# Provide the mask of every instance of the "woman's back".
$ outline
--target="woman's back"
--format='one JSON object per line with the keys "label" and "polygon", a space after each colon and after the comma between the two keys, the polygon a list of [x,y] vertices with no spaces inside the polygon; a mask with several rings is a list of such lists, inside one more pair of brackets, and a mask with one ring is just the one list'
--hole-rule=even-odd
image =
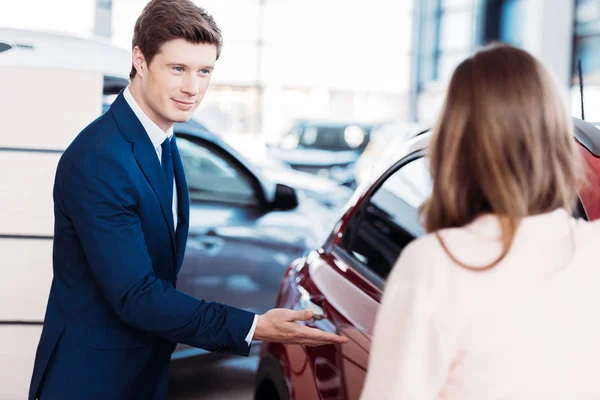
{"label": "woman's back", "polygon": [[[518,229],[510,250],[498,265],[486,271],[476,272],[457,265],[443,248],[435,234],[430,234],[408,246],[388,279],[382,307],[378,316],[368,376],[363,398],[434,399],[600,399],[600,385],[595,384],[600,354],[600,264],[597,260],[596,246],[600,241],[600,222],[592,223],[572,219],[564,208],[552,212],[524,218]],[[461,228],[442,229],[439,234],[455,259],[472,266],[487,265],[502,253],[500,224],[495,216],[486,215]]]}

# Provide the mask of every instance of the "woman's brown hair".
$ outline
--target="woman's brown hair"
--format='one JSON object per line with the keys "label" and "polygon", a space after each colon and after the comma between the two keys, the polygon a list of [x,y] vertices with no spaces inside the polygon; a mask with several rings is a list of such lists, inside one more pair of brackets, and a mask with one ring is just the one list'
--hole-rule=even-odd
{"label": "woman's brown hair", "polygon": [[429,162],[434,183],[431,198],[423,205],[422,214],[426,231],[433,232],[446,228],[464,226],[483,214],[491,213],[498,216],[502,232],[502,252],[494,261],[485,266],[475,267],[464,264],[453,256],[437,232],[437,236],[442,246],[454,262],[468,269],[483,271],[491,268],[500,262],[509,251],[522,217],[551,211],[561,207],[572,210],[581,174],[581,163],[566,105],[553,80],[540,62],[527,52],[508,45],[493,45],[479,51],[459,65],[452,76],[440,116],[435,127],[429,150]]}

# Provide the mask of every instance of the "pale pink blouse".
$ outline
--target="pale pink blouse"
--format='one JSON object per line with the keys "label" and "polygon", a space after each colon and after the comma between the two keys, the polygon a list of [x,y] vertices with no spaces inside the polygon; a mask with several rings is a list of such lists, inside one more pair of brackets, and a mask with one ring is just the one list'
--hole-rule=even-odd
{"label": "pale pink blouse", "polygon": [[[406,247],[389,277],[376,322],[367,377],[361,399],[474,400],[510,399],[571,400],[600,399],[600,223],[572,219],[564,209],[526,218],[519,228],[513,245],[505,260],[487,272],[471,272],[453,263],[443,250],[435,236],[429,234]],[[484,265],[495,259],[500,251],[498,219],[486,214],[465,227],[442,230],[441,235],[456,258],[469,265]]]}

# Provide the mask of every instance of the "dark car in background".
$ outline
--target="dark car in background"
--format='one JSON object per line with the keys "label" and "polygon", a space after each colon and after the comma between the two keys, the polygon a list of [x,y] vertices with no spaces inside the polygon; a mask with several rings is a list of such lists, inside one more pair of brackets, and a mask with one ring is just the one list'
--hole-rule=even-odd
{"label": "dark car in background", "polygon": [[[359,399],[365,379],[374,324],[387,276],[405,246],[411,241],[425,234],[418,217],[418,208],[431,192],[431,178],[424,156],[431,134],[424,131],[403,144],[400,148],[390,149],[390,155],[370,178],[360,185],[349,202],[347,209],[327,240],[308,255],[292,262],[282,281],[277,306],[301,310],[312,310],[316,318],[307,325],[349,337],[349,344],[312,347],[267,343],[263,344],[256,384],[256,399]],[[600,130],[589,123],[573,118],[575,134],[585,161],[588,183],[579,193],[576,216],[591,220],[600,218]]]}
{"label": "dark car in background", "polygon": [[292,187],[302,195],[310,198],[332,209],[337,210],[344,206],[354,191],[331,179],[313,174],[296,170],[273,155],[264,141],[259,137],[247,134],[222,134],[218,136],[232,147],[263,174],[269,180],[285,184]]}
{"label": "dark car in background", "polygon": [[[300,195],[293,187],[268,179],[261,171],[204,126],[193,121],[176,124],[174,129],[188,184],[190,197],[190,228],[185,256],[177,282],[178,289],[193,296],[209,301],[216,301],[257,313],[262,313],[274,307],[282,276],[292,260],[305,255],[325,238],[340,214],[312,198]],[[201,350],[179,345],[172,357],[177,359],[206,353]]]}
{"label": "dark car in background", "polygon": [[272,147],[272,154],[279,159],[297,170],[330,178],[344,185],[354,187],[354,163],[364,150],[369,142],[371,132],[377,125],[371,124],[348,122],[338,122],[311,120],[298,120],[293,123],[291,127],[283,136],[277,145]]}

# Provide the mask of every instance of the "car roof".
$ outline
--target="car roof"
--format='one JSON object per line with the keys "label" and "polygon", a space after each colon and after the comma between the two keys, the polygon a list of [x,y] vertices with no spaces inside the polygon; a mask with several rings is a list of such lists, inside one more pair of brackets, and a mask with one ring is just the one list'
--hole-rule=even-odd
{"label": "car roof", "polygon": [[574,128],[574,134],[577,140],[591,153],[596,157],[600,157],[600,129],[596,126],[590,123],[580,119],[573,117]]}
{"label": "car roof", "polygon": [[245,157],[231,146],[219,136],[212,132],[205,126],[201,123],[193,119],[186,122],[176,123],[174,126],[174,134],[191,136],[211,143],[220,147],[229,153],[248,169],[255,173],[254,168],[250,163],[246,161]]}
{"label": "car roof", "polygon": [[[591,153],[596,157],[600,157],[600,128],[593,124],[575,117],[571,117],[574,128],[574,135],[578,142],[579,142]],[[411,138],[424,135],[429,136],[431,135],[431,129],[425,129],[411,136]]]}
{"label": "car roof", "polygon": [[67,69],[88,72],[99,72],[105,76],[109,76],[126,79],[131,68],[131,51],[117,46],[106,39],[91,37],[84,37],[61,33],[9,28],[0,28],[0,66],[7,66],[31,68],[48,68]]}
{"label": "car roof", "polygon": [[[386,151],[382,154],[378,163],[364,181],[360,182],[358,187],[347,203],[345,213],[351,212],[365,195],[374,188],[377,183],[389,170],[397,165],[402,160],[411,155],[418,153],[423,155],[428,146],[432,136],[431,130],[428,129],[415,134],[408,138],[399,137],[389,145]],[[590,184],[580,189],[579,194],[586,218],[593,220],[600,218],[600,198],[597,194],[597,188],[600,183],[600,158],[598,150],[600,149],[600,129],[588,122],[572,117],[574,128],[574,135],[576,139],[589,152],[584,152],[584,158],[587,158],[587,166],[594,172],[588,178]]]}
{"label": "car roof", "polygon": [[[187,120],[189,121],[175,123],[173,128],[175,133],[179,135],[183,134],[201,139],[215,144],[233,154],[236,158],[240,158],[239,153],[234,148],[230,146],[219,136],[211,131],[202,123],[194,119]],[[114,99],[111,97],[105,97],[102,107],[102,111],[103,113],[109,110]],[[110,98],[112,100],[107,101]]]}
{"label": "car roof", "polygon": [[206,126],[199,122],[193,119],[188,120],[190,121],[177,123],[174,126],[174,131],[177,133],[181,133],[207,140],[207,141],[216,142],[220,145],[225,142],[215,134],[208,130]]}
{"label": "car roof", "polygon": [[[425,150],[430,142],[432,134],[431,129],[426,129],[406,138],[399,137],[389,145],[387,149],[382,155],[378,164],[365,182],[359,185],[366,191],[379,177],[405,157],[416,152]],[[572,117],[574,128],[574,135],[577,141],[591,153],[595,158],[600,158],[600,129],[591,123]]]}

